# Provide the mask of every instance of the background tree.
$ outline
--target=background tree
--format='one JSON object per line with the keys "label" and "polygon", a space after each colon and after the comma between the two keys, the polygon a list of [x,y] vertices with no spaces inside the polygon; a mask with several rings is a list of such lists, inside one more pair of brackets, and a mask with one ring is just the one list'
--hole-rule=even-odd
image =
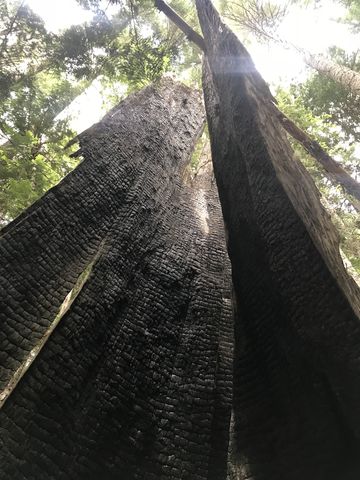
{"label": "background tree", "polygon": [[[301,102],[317,116],[323,116],[324,121],[339,126],[342,137],[342,140],[350,144],[356,142],[360,142],[360,110],[358,106],[358,98],[350,91],[338,83],[331,79],[318,73],[313,73],[304,83],[292,86],[293,94],[300,99]],[[359,50],[348,54],[343,50],[335,46],[329,49],[329,54],[337,63],[345,65],[356,71],[360,72],[360,63]]]}
{"label": "background tree", "polygon": [[[303,149],[300,144],[289,137],[298,159],[302,162],[313,178],[321,194],[322,202],[330,214],[340,234],[341,240],[341,246],[346,256],[350,261],[357,279],[360,280],[360,221],[359,214],[352,207],[344,191],[339,184],[335,184],[329,180],[326,174],[317,161]],[[307,106],[299,92],[300,85],[293,85],[289,89],[279,88],[276,95],[280,109],[305,131],[311,131],[312,136],[335,158],[339,158],[341,162],[356,179],[360,177],[360,167],[358,157],[355,151],[355,145],[343,144],[343,133],[331,120],[329,114],[314,115],[313,111]]]}
{"label": "background tree", "polygon": [[356,95],[358,104],[360,95],[360,73],[342,64],[339,64],[324,56],[319,54],[314,54],[301,47],[290,42],[277,34],[277,27],[286,14],[290,2],[284,7],[280,7],[266,0],[247,0],[243,2],[230,2],[224,0],[222,5],[224,13],[231,21],[252,33],[259,39],[265,41],[274,41],[286,48],[292,49],[301,54],[305,63],[312,68],[325,75],[341,85]]}

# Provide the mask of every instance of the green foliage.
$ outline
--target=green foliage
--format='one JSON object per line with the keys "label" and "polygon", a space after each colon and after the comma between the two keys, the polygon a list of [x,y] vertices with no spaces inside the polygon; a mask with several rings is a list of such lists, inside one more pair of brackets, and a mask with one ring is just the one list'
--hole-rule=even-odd
{"label": "green foliage", "polygon": [[[0,224],[4,224],[18,215],[21,211],[32,203],[76,166],[76,162],[68,157],[55,142],[62,129],[55,126],[48,134],[47,140],[41,141],[28,130],[21,134],[15,131],[8,137],[11,139],[8,145],[0,148]],[[70,140],[71,136],[63,137],[62,141]],[[64,133],[69,133],[68,129],[64,129]]]}
{"label": "green foliage", "polygon": [[46,29],[43,20],[32,12],[29,7],[17,1],[9,2],[0,0],[0,95],[2,101],[0,108],[0,223],[5,223],[13,218],[55,184],[77,164],[63,152],[63,145],[76,134],[70,130],[67,121],[56,121],[56,117],[82,92],[97,75],[102,66],[108,45],[127,27],[130,18],[123,14],[120,19],[116,16],[111,23],[101,11],[96,14],[90,23],[72,27],[58,34],[49,33]]}
{"label": "green foliage", "polygon": [[46,31],[43,21],[36,15],[22,2],[16,2],[10,5],[4,0],[0,0],[0,99],[4,99],[10,94],[11,86],[20,81],[27,75],[32,75],[47,65],[50,50],[52,49],[52,44],[53,36]]}
{"label": "green foliage", "polygon": [[178,52],[176,46],[163,42],[156,35],[146,38],[135,38],[131,35],[124,41],[122,39],[111,47],[111,61],[106,62],[104,66],[104,73],[117,80],[123,83],[127,83],[130,90],[135,90],[140,88],[147,84],[155,81],[162,77],[163,74],[170,69],[172,63]]}
{"label": "green foliage", "polygon": [[0,111],[0,132],[3,142],[0,148],[0,223],[5,223],[13,218],[56,183],[77,164],[65,154],[62,147],[75,134],[69,128],[66,120],[54,122],[54,119],[83,88],[79,85],[74,86],[67,80],[57,76],[43,73],[34,78],[28,77],[24,85],[12,90],[10,97],[2,103]]}
{"label": "green foliage", "polygon": [[18,2],[12,3],[9,8],[5,0],[0,0],[0,98],[6,98],[15,85],[28,81],[30,76],[35,77],[39,72],[65,73],[77,79],[84,79],[91,80],[95,79],[101,69],[106,49],[112,41],[122,32],[129,22],[129,14],[120,9],[121,21],[117,16],[111,21],[101,12],[97,13],[89,24],[75,25],[58,34],[47,32],[42,19],[32,12],[30,8]]}

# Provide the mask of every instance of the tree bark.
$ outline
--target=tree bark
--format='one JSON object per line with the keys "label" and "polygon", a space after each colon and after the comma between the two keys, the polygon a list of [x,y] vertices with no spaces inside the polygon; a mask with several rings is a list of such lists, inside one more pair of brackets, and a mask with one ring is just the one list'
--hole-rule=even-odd
{"label": "tree bark", "polygon": [[199,94],[167,79],[158,87],[151,86],[129,97],[94,129],[81,136],[82,162],[76,170],[5,229],[1,242],[1,378],[3,386],[48,330],[64,298],[82,272],[87,272],[88,280],[82,281],[73,304],[63,306],[63,317],[0,411],[0,479],[128,479],[206,479],[225,478],[232,386],[232,347],[233,341],[229,267],[223,235],[220,207],[210,177],[204,178],[195,187],[184,183],[184,170],[204,121]]}
{"label": "tree bark", "polygon": [[197,8],[206,46],[207,55],[204,62],[204,90],[215,173],[228,237],[228,250],[232,266],[233,286],[236,299],[233,420],[233,439],[231,445],[229,468],[231,478],[242,479],[290,480],[349,479],[359,478],[360,409],[358,400],[360,389],[360,347],[359,290],[346,273],[340,257],[336,233],[320,203],[316,188],[304,168],[293,159],[293,154],[280,124],[274,117],[264,94],[266,87],[246,50],[233,34],[220,20],[210,1],[197,0]]}

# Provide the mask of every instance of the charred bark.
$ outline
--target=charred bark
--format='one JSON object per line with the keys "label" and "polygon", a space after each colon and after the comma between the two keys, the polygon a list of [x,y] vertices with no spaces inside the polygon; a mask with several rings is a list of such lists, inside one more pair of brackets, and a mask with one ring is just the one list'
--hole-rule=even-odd
{"label": "charred bark", "polygon": [[1,326],[2,380],[8,379],[47,329],[65,295],[88,264],[98,254],[88,279],[33,363],[11,394],[0,412],[0,479],[144,479],[204,479],[221,478],[225,476],[232,387],[232,322],[228,264],[222,232],[222,218],[214,187],[209,179],[196,190],[182,181],[184,169],[203,122],[201,103],[198,95],[183,86],[168,81],[160,87],[150,87],[128,98],[96,128],[81,137],[82,165],[5,230],[2,240],[1,270],[3,313]]}
{"label": "charred bark", "polygon": [[279,123],[272,114],[266,96],[266,86],[242,44],[220,20],[210,1],[197,0],[197,8],[206,46],[206,56],[204,64],[204,90],[215,172],[228,238],[228,249],[232,266],[233,282],[236,298],[234,390],[233,416],[234,420],[234,438],[231,448],[231,478],[277,480],[354,479],[359,477],[360,412],[358,399],[360,390],[360,350],[359,291],[344,270],[339,253],[337,237],[328,217],[321,206],[315,186],[304,169],[293,158],[293,154]]}

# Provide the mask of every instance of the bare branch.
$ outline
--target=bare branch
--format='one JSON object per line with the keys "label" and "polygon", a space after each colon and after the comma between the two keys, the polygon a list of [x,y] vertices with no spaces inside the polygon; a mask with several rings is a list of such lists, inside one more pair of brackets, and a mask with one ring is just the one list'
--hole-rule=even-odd
{"label": "bare branch", "polygon": [[177,25],[179,29],[183,31],[188,39],[194,43],[203,51],[205,51],[205,43],[203,37],[193,30],[177,13],[162,0],[155,0],[155,4],[156,8],[161,11],[173,22]]}

